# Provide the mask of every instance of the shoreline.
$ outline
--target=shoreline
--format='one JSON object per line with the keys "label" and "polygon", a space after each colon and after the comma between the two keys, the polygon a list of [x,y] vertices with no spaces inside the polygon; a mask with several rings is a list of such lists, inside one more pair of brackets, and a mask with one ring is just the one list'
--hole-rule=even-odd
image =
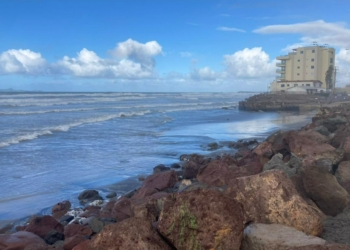
{"label": "shoreline", "polygon": [[[141,176],[146,177],[152,175],[152,172],[148,173],[128,177],[125,179],[115,183],[98,186],[91,188],[98,191],[104,197],[111,192],[116,192],[119,197],[134,191],[142,185],[142,181],[137,180]],[[294,117],[291,122],[286,122],[283,127],[283,130],[299,129],[309,123],[315,112],[308,110],[304,112],[284,111],[275,112],[280,115],[280,119],[290,118],[290,116]],[[205,153],[199,154],[207,158],[213,158],[227,154],[233,154],[237,152],[237,149],[228,147],[228,144],[233,141],[227,141],[215,140],[219,144],[218,148],[211,151],[207,148]],[[0,220],[0,229],[11,223],[15,227],[23,223],[33,216],[38,216],[49,215],[51,212],[51,206],[40,209],[38,213],[19,218],[7,220]],[[253,137],[241,138],[238,140],[248,141],[258,139],[259,142],[262,142],[272,134],[282,129],[279,125],[278,127]],[[85,207],[80,205],[78,199],[79,192],[74,193],[68,200],[74,205],[74,209],[79,209]],[[184,162],[179,159],[173,162],[182,165]],[[295,121],[295,117],[299,117],[302,116],[301,120]],[[153,166],[162,165],[162,163],[157,163]],[[189,152],[188,155],[197,154]],[[255,111],[243,111],[250,113]],[[184,152],[183,155],[188,154]]]}

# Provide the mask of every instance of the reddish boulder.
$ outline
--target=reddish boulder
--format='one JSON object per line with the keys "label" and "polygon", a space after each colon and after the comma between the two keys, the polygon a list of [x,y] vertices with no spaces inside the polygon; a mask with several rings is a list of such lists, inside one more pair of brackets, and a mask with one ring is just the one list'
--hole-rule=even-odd
{"label": "reddish boulder", "polygon": [[337,150],[329,144],[316,142],[309,139],[305,137],[301,136],[296,132],[293,131],[287,134],[286,140],[291,152],[293,153],[299,158],[313,157],[316,160],[323,158],[331,159],[333,164],[337,164],[341,161],[343,157],[343,153]]}
{"label": "reddish boulder", "polygon": [[83,241],[83,242],[78,244],[74,247],[73,248],[72,250],[89,250],[89,245],[90,247],[91,240],[85,240],[87,241]]}
{"label": "reddish boulder", "polygon": [[152,226],[150,222],[146,220],[139,218],[130,218],[115,224],[110,224],[104,227],[104,228],[94,239],[87,243],[88,247],[86,250],[101,249],[108,249],[112,250],[123,249],[133,249],[137,250],[146,249],[163,250],[172,249],[162,239]]}
{"label": "reddish boulder", "polygon": [[141,188],[137,190],[137,192],[133,195],[132,199],[141,199],[152,195],[158,192],[157,189],[148,187],[141,187]]}
{"label": "reddish boulder", "polygon": [[302,137],[306,138],[312,141],[319,143],[327,143],[328,139],[327,137],[321,134],[320,133],[310,129],[311,130],[305,130],[297,131],[297,134]]}
{"label": "reddish boulder", "polygon": [[155,189],[159,191],[162,191],[168,188],[173,188],[175,184],[178,180],[176,172],[173,170],[170,171],[162,172],[155,174],[151,175],[148,177],[146,179],[143,183],[142,188],[146,187]]}
{"label": "reddish boulder", "polygon": [[95,217],[99,216],[99,215],[101,208],[102,207],[96,206],[87,206],[84,210],[84,212],[80,214],[79,213],[79,217],[83,217],[87,218],[93,216],[97,216]]}
{"label": "reddish boulder", "polygon": [[70,250],[72,249],[77,245],[87,240],[85,236],[81,235],[74,235],[74,236],[67,238],[64,240],[64,244],[63,246],[64,250]]}
{"label": "reddish boulder", "polygon": [[101,218],[116,219],[117,221],[121,221],[130,217],[131,213],[131,204],[130,199],[129,199],[124,196],[122,196],[116,201],[111,201],[106,204],[101,210],[99,217]]}
{"label": "reddish boulder", "polygon": [[349,159],[350,161],[350,136],[346,136],[348,137],[343,138],[343,143],[342,141],[341,147],[344,151],[344,159],[348,161]]}
{"label": "reddish boulder", "polygon": [[350,199],[349,195],[345,189],[339,184],[335,176],[328,172],[319,168],[311,166],[307,166],[302,168],[301,174],[304,186],[306,191],[309,196],[318,206],[326,215],[334,216],[340,213],[348,206]]}
{"label": "reddish boulder", "polygon": [[274,153],[272,149],[272,145],[271,143],[267,141],[264,141],[258,145],[253,151],[253,154],[257,155],[261,164],[263,164],[263,165],[268,162],[273,155]]}
{"label": "reddish boulder", "polygon": [[238,178],[225,190],[225,194],[241,203],[243,207],[246,222],[267,223],[274,223],[289,226],[311,235],[319,235],[322,231],[322,225],[319,213],[305,202],[299,195],[290,179],[280,170],[270,170],[257,175]]}
{"label": "reddish boulder", "polygon": [[350,194],[350,161],[344,161],[340,163],[336,171],[335,176],[339,184]]}
{"label": "reddish boulder", "polygon": [[52,209],[52,214],[55,219],[59,219],[68,212],[71,207],[71,203],[70,202],[66,200],[56,204]]}
{"label": "reddish boulder", "polygon": [[0,249],[9,250],[21,250],[25,248],[25,247],[29,245],[38,243],[43,244],[45,244],[44,240],[38,236],[30,232],[22,231],[11,234],[0,234]]}
{"label": "reddish boulder", "polygon": [[262,165],[257,162],[250,162],[249,164],[238,167],[234,164],[235,165],[230,165],[224,161],[220,160],[215,160],[200,169],[197,178],[200,182],[202,182],[210,186],[214,186],[219,187],[225,185],[227,185],[235,180],[236,178],[246,176],[257,174],[262,171]]}
{"label": "reddish boulder", "polygon": [[33,217],[29,222],[29,223],[26,227],[25,231],[34,233],[35,234],[44,239],[50,231],[54,230],[58,232],[59,233],[63,233],[63,225],[59,223],[56,219],[51,216],[47,215],[43,216]]}
{"label": "reddish boulder", "polygon": [[[62,247],[53,245],[49,245],[42,243],[33,243],[35,244],[31,244],[25,247],[23,250],[65,250]],[[12,248],[10,249],[12,250]]]}
{"label": "reddish boulder", "polygon": [[81,225],[77,224],[68,224],[64,229],[64,234],[66,238],[68,238],[76,235],[91,236],[93,233],[92,229],[86,226]]}
{"label": "reddish boulder", "polygon": [[158,231],[177,249],[240,249],[241,242],[243,234],[243,212],[240,204],[216,191],[210,190],[197,190],[190,192],[186,192],[169,196],[165,201],[164,206],[158,221]]}

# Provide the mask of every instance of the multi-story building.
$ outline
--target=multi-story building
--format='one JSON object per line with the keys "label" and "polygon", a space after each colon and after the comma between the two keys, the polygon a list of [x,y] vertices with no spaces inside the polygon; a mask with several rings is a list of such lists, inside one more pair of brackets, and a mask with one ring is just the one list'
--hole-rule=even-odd
{"label": "multi-story building", "polygon": [[334,75],[335,49],[323,46],[316,46],[303,47],[297,48],[287,55],[276,57],[279,62],[275,65],[279,68],[275,71],[280,75],[277,76],[275,81],[271,84],[270,89],[272,91],[292,91],[297,88],[302,88],[309,93],[319,90],[324,90],[331,89],[334,85],[335,78]]}

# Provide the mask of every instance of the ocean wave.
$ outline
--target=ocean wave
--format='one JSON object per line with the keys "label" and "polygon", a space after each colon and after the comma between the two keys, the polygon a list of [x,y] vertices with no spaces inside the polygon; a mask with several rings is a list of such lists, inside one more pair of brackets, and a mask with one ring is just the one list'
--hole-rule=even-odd
{"label": "ocean wave", "polygon": [[120,118],[136,116],[141,116],[152,112],[149,110],[145,110],[147,111],[131,112],[127,113],[123,112],[118,113],[118,114],[102,116],[100,117],[85,119],[73,123],[62,125],[58,125],[58,126],[41,129],[40,131],[37,131],[29,133],[12,138],[9,139],[3,142],[0,142],[0,147],[4,147],[9,146],[13,144],[17,144],[21,142],[33,140],[39,137],[47,135],[51,135],[55,132],[66,132],[70,130],[71,128],[76,127],[87,124],[97,123],[106,121],[117,118]]}

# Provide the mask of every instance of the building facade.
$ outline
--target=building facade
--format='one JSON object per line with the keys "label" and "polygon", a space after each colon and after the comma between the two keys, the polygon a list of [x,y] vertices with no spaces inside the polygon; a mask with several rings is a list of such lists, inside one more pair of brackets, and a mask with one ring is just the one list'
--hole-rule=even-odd
{"label": "building facade", "polygon": [[270,86],[270,91],[285,91],[289,88],[296,87],[302,87],[319,88],[325,90],[333,88],[335,79],[334,75],[335,61],[335,49],[323,46],[316,46],[302,47],[296,49],[287,55],[277,57],[278,63],[276,64],[277,68],[276,73],[279,74],[274,82]]}

